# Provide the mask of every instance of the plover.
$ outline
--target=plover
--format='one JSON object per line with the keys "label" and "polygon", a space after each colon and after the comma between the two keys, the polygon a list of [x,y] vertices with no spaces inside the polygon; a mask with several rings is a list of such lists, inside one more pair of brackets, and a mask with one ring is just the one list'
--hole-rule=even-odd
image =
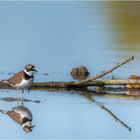
{"label": "plover", "polygon": [[8,80],[4,80],[1,82],[6,83],[13,87],[17,89],[22,89],[23,92],[25,90],[23,89],[30,87],[32,84],[34,80],[34,73],[37,72],[34,65],[30,64],[26,65],[24,70],[20,72],[17,73],[9,79]]}

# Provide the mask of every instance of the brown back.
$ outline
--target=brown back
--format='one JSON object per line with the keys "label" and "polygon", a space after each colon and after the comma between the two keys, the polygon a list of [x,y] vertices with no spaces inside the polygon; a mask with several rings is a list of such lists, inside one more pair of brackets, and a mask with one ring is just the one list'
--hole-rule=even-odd
{"label": "brown back", "polygon": [[20,71],[22,72],[17,73],[8,80],[8,82],[14,85],[21,82],[22,78],[24,75],[24,71]]}
{"label": "brown back", "polygon": [[22,124],[22,121],[19,119],[21,118],[20,114],[16,112],[13,110],[7,112],[8,116],[18,123],[18,124]]}

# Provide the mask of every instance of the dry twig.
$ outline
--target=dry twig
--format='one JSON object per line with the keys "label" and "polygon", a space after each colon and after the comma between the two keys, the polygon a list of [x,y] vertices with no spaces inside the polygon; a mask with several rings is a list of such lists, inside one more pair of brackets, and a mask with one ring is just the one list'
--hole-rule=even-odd
{"label": "dry twig", "polygon": [[79,82],[75,82],[78,84],[84,84],[91,81],[96,80],[96,79],[104,76],[105,75],[110,73],[121,66],[127,63],[132,60],[134,60],[134,56],[132,56],[132,57],[128,59],[121,63],[116,63],[118,64],[111,69],[107,71],[105,71],[92,77],[90,77],[86,79]]}

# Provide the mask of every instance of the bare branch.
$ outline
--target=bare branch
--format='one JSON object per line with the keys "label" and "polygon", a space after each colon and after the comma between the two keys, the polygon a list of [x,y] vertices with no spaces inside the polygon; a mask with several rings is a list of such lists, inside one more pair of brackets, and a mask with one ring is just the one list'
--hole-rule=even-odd
{"label": "bare branch", "polygon": [[102,80],[95,80],[88,83],[86,83],[86,85],[91,86],[96,86],[109,85],[125,85],[123,86],[128,85],[140,85],[140,79],[138,80],[133,80],[129,79],[125,80],[104,80],[100,79]]}
{"label": "bare branch", "polygon": [[[79,88],[90,86],[96,86],[111,85],[125,85],[123,86],[128,85],[140,85],[140,80],[134,80],[130,79],[124,80],[104,80],[100,79],[102,80],[94,80],[90,82],[82,84],[83,85],[79,84],[79,86],[77,83],[73,82],[37,82],[33,83],[30,89],[42,89],[57,88],[77,88],[81,87]],[[4,83],[0,82],[0,89],[13,89],[12,87]]]}
{"label": "bare branch", "polygon": [[84,80],[77,82],[77,84],[83,84],[97,79],[98,78],[103,77],[105,75],[110,73],[121,66],[127,63],[132,60],[134,60],[134,56],[132,56],[132,57],[128,59],[121,63],[116,63],[118,64],[111,69],[107,71],[105,71],[101,73],[94,76],[88,78]]}

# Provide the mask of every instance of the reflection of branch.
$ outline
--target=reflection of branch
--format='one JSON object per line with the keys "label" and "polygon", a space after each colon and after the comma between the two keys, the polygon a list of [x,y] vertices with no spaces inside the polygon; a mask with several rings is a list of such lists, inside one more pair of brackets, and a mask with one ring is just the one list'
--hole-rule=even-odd
{"label": "reflection of branch", "polygon": [[110,114],[112,118],[115,119],[116,122],[118,122],[123,126],[130,131],[131,131],[131,128],[122,121],[115,115],[111,112],[113,111],[111,111],[104,106],[100,103],[96,101],[93,99],[93,103],[94,102],[100,107],[108,113],[109,113],[109,116]]}
{"label": "reflection of branch", "polygon": [[130,131],[131,131],[131,128],[122,121],[115,115],[112,113],[113,112],[109,110],[109,109],[102,105],[103,104],[97,101],[92,98],[93,95],[89,94],[86,95],[84,92],[79,95],[81,95],[85,97],[87,98],[85,99],[87,99],[92,102],[93,102],[97,105],[104,110],[114,119],[115,119],[116,122],[118,122],[124,127]]}
{"label": "reflection of branch", "polygon": [[127,63],[132,60],[134,60],[134,59],[133,55],[132,57],[128,59],[121,63],[116,63],[118,64],[111,69],[107,71],[105,71],[92,77],[90,77],[86,79],[76,83],[78,84],[78,83],[82,84],[92,81],[105,75],[110,73],[119,67]]}

